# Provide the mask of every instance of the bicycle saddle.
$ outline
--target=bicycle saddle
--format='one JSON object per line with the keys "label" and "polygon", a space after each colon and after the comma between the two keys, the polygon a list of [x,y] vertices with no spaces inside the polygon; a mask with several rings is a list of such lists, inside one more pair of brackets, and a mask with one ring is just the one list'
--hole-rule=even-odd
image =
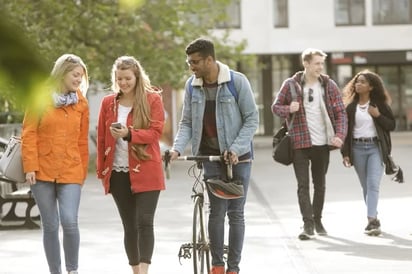
{"label": "bicycle saddle", "polygon": [[244,196],[244,193],[243,186],[240,181],[231,181],[227,182],[217,178],[215,179],[210,179],[206,180],[209,191],[215,196],[222,199],[236,199]]}

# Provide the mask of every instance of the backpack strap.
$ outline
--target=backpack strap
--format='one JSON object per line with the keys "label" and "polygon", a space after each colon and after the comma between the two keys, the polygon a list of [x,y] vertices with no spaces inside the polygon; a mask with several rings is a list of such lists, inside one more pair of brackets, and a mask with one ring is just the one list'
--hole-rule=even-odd
{"label": "backpack strap", "polygon": [[292,101],[296,101],[297,99],[296,87],[295,86],[292,82],[293,81],[289,81],[289,88],[291,93],[292,99]]}
{"label": "backpack strap", "polygon": [[[292,99],[292,101],[296,101],[297,100],[297,96],[295,84],[290,81],[289,82],[289,88],[291,93]],[[285,119],[285,122],[288,129],[292,128],[294,119],[296,115],[296,113],[295,111],[292,115],[290,122],[289,124],[287,121],[287,119]]]}
{"label": "backpack strap", "polygon": [[235,87],[234,80],[234,75],[233,70],[230,70],[230,75],[231,79],[230,81],[226,83],[232,95],[235,97],[236,101],[238,101],[238,94]]}

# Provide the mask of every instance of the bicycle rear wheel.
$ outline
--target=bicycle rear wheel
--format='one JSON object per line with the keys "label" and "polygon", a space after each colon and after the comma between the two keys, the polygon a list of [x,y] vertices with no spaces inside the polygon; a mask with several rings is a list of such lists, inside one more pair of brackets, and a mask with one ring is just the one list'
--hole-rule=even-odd
{"label": "bicycle rear wheel", "polygon": [[203,208],[203,196],[197,196],[194,203],[193,222],[193,258],[194,274],[208,274],[210,271],[210,258],[209,243],[208,239],[204,213]]}

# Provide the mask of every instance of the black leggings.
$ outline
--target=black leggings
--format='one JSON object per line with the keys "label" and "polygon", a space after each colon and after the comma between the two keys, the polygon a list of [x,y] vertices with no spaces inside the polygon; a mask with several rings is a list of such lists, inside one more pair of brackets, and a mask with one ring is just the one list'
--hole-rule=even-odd
{"label": "black leggings", "polygon": [[118,209],[122,222],[124,230],[124,245],[130,265],[137,265],[142,262],[150,265],[154,247],[154,229],[153,225],[154,221],[154,216],[156,209],[160,191],[153,191],[137,193],[132,193],[130,183],[129,173],[112,171],[110,182],[110,192],[111,192]]}

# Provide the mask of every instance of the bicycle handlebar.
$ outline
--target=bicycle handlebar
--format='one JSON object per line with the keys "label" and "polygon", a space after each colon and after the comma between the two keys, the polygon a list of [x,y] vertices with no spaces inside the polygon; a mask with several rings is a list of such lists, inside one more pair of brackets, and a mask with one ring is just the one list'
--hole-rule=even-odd
{"label": "bicycle handlebar", "polygon": [[[190,161],[222,161],[223,159],[223,155],[210,155],[208,156],[180,156],[175,160]],[[171,159],[170,151],[166,149],[163,159],[165,163],[165,167],[167,168],[170,163]]]}
{"label": "bicycle handlebar", "polygon": [[209,156],[180,156],[176,159],[178,160],[189,161],[222,161],[223,157],[224,156],[219,156],[211,155]]}
{"label": "bicycle handlebar", "polygon": [[[224,156],[222,155],[210,155],[206,156],[202,155],[204,156],[180,156],[175,160],[186,161],[194,161],[198,162],[215,161],[213,162],[220,161],[224,162]],[[170,173],[169,166],[171,159],[170,151],[166,150],[163,158],[165,171],[166,171],[166,178],[169,179],[170,177]],[[227,164],[227,174],[229,179],[233,178],[232,177],[232,164],[229,160],[229,164]],[[228,157],[230,160],[230,152],[227,153],[229,153]]]}

